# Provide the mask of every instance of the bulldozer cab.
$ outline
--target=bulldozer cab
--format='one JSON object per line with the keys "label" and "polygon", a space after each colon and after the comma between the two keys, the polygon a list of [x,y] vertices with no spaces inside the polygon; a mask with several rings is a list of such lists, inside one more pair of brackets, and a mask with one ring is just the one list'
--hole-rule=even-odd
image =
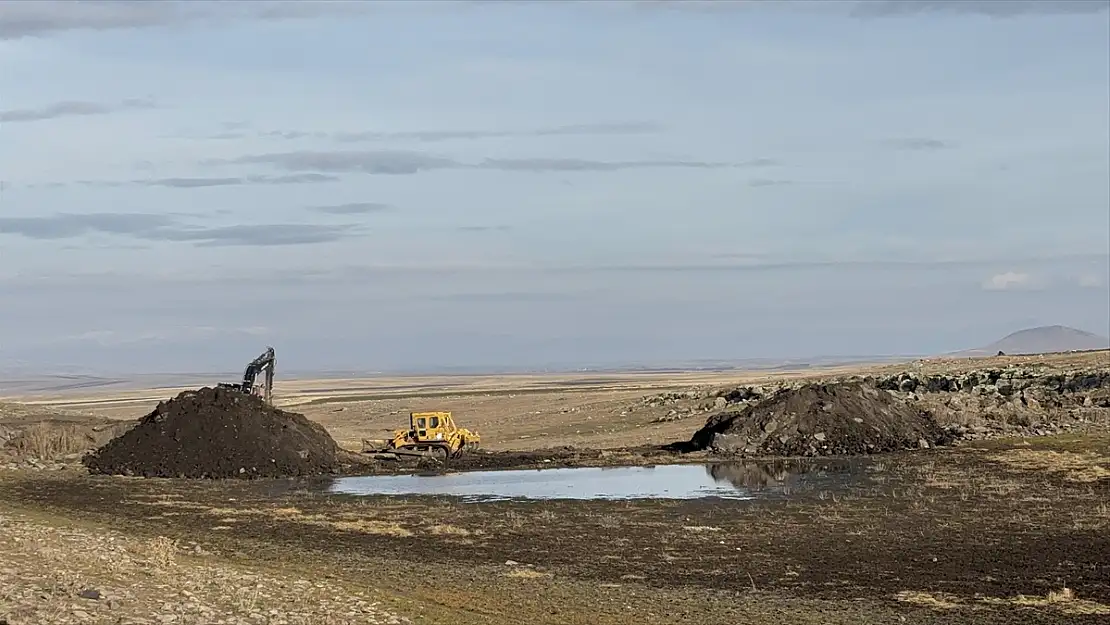
{"label": "bulldozer cab", "polygon": [[447,435],[456,430],[450,412],[436,411],[438,412],[416,412],[410,413],[410,425],[413,437],[418,441],[446,440]]}

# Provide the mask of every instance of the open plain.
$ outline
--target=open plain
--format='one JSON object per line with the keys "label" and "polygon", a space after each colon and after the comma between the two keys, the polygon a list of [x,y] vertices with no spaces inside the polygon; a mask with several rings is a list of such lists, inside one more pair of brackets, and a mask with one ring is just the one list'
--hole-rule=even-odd
{"label": "open plain", "polygon": [[[452,410],[461,425],[481,432],[484,452],[454,469],[710,462],[705,470],[754,492],[783,478],[786,459],[736,462],[713,451],[673,452],[664,445],[687,440],[712,417],[748,405],[748,391],[863,375],[894,382],[899,392],[937,413],[947,429],[962,434],[954,444],[870,456],[861,479],[839,488],[811,489],[765,499],[519,500],[472,503],[445,496],[352,496],[327,493],[335,477],[234,480],[152,479],[88,475],[78,460],[180,390],[86,391],[13,397],[0,407],[0,530],[0,618],[12,625],[35,623],[422,623],[475,624],[560,623],[1104,623],[1110,616],[1110,407],[1096,372],[1110,372],[1110,352],[939,360],[803,371],[441,377],[311,381],[278,379],[276,404],[321,424],[349,451],[403,426],[409,410]],[[1093,381],[1068,403],[1027,390],[1012,395],[1009,378],[989,374],[991,395],[924,388],[989,371]],[[406,472],[412,468],[365,461],[352,466],[353,473]]]}

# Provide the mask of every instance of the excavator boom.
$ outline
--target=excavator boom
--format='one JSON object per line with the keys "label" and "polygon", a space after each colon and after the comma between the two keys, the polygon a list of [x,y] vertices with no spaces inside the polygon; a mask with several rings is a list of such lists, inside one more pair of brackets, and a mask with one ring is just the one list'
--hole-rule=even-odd
{"label": "excavator boom", "polygon": [[[224,388],[233,388],[247,394],[259,395],[266,404],[271,404],[276,357],[273,347],[268,347],[265,351],[246,366],[241,383],[221,383],[217,386]],[[262,378],[261,383],[257,383],[260,375]]]}

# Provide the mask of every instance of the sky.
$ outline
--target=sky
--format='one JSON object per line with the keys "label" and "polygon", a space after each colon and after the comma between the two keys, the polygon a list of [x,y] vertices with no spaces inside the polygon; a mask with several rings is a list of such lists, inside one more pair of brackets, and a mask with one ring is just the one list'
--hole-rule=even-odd
{"label": "sky", "polygon": [[1024,327],[1059,324],[1110,335],[1110,1],[701,2],[68,2],[0,1],[0,370],[113,373],[236,370],[271,344],[283,369],[387,371],[470,367],[496,369],[629,365],[665,366],[695,361],[846,355],[931,354],[983,345]]}

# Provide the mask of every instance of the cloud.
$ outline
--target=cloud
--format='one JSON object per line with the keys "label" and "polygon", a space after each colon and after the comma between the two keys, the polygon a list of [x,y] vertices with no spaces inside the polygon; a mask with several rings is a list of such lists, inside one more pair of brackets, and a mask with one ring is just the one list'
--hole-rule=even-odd
{"label": "cloud", "polygon": [[993,275],[981,285],[986,290],[992,290],[996,291],[1026,289],[1034,286],[1031,275],[1014,271]]}
{"label": "cloud", "polygon": [[[199,0],[87,0],[80,2],[57,0],[0,0],[0,40],[50,36],[72,31],[105,31],[156,28],[194,24],[222,25],[237,20],[275,21],[363,15],[384,9],[380,3],[328,0],[301,1],[257,0],[238,2]],[[678,0],[624,3],[573,3],[576,9],[602,8],[609,9],[662,9],[691,11],[764,10],[802,11],[830,15],[848,15],[859,18],[876,18],[928,13],[948,13],[956,15],[981,15],[999,18],[1022,15],[1091,14],[1106,11],[1110,2],[1097,0],[942,0],[923,1],[907,0],[890,1],[870,0],[855,2],[778,2],[767,0],[758,2]],[[522,2],[471,2],[470,5],[494,8],[521,4]],[[567,4],[548,0],[541,5]]]}
{"label": "cloud", "polygon": [[886,147],[897,150],[914,151],[929,151],[953,148],[954,144],[939,139],[919,137],[908,137],[904,138],[896,138],[883,141],[882,144]]}
{"label": "cloud", "polygon": [[476,164],[469,164],[446,157],[405,150],[385,150],[381,151],[300,151],[271,153],[245,156],[227,161],[211,160],[205,164],[235,163],[240,164],[266,164],[288,171],[310,171],[340,173],[400,174],[414,174],[424,171],[469,168],[535,172],[611,171],[638,168],[709,168],[732,167],[763,167],[775,165],[776,161],[762,158],[740,163],[724,163],[693,161],[599,161],[579,159],[547,158],[486,159]]}
{"label": "cloud", "polygon": [[749,181],[747,186],[756,187],[784,186],[793,184],[793,181],[788,180],[761,178],[757,178]]}
{"label": "cloud", "polygon": [[53,182],[27,186],[31,187],[62,188],[72,184],[90,187],[104,187],[115,188],[134,185],[186,189],[248,185],[309,184],[316,183],[337,182],[343,180],[339,176],[314,173],[301,173],[274,176],[256,175],[240,177],[178,177],[147,179],[139,179],[127,181],[91,180],[82,180],[71,183]]}
{"label": "cloud", "polygon": [[1024,15],[1085,14],[1099,13],[1110,9],[1110,0],[867,0],[853,3],[851,15],[864,18],[873,17],[889,17],[927,13],[946,13],[960,15],[979,15],[997,18]]}
{"label": "cloud", "polygon": [[345,215],[364,214],[384,211],[391,208],[389,204],[370,202],[359,202],[334,205],[311,206],[306,209],[311,211],[336,215]]}
{"label": "cloud", "polygon": [[1093,274],[1085,274],[1078,277],[1076,281],[1077,285],[1083,288],[1101,288],[1104,284],[1103,280],[1100,276]]}
{"label": "cloud", "polygon": [[276,224],[262,224],[260,225],[239,225],[209,228],[199,227],[170,229],[166,228],[140,233],[141,237],[146,239],[181,242],[195,242],[200,246],[208,247],[219,246],[276,246],[321,243],[336,241],[350,236],[357,227],[353,225]]}
{"label": "cloud", "polygon": [[220,328],[209,326],[173,326],[161,328],[156,331],[145,331],[93,330],[71,335],[66,335],[55,338],[49,343],[92,343],[102,346],[119,346],[147,342],[166,342],[203,340],[236,336],[263,336],[272,332],[268,327],[258,326]]}
{"label": "cloud", "polygon": [[146,0],[86,0],[81,2],[42,0],[0,2],[0,40],[9,40],[27,37],[41,37],[71,31],[89,30],[96,31],[125,30],[183,25],[189,23],[206,21],[212,24],[225,23],[230,20],[271,20],[304,19],[340,15],[361,14],[371,10],[371,3],[316,0],[309,2],[294,2],[255,0],[248,2],[231,2],[164,0],[153,2]]}
{"label": "cloud", "polygon": [[201,247],[222,246],[277,246],[331,242],[357,234],[359,228],[354,224],[336,225],[294,224],[261,224],[208,227],[185,224],[169,215],[137,213],[105,213],[85,214],[59,213],[48,217],[0,218],[0,234],[12,234],[32,239],[47,240],[73,238],[96,233],[125,236],[148,241],[191,242]]}
{"label": "cloud", "polygon": [[506,225],[498,225],[494,226],[486,225],[471,225],[467,226],[460,226],[455,229],[460,232],[471,233],[494,232],[505,232],[512,229]]}
{"label": "cloud", "polygon": [[60,239],[77,237],[91,233],[102,233],[122,235],[133,235],[168,226],[173,223],[173,219],[167,215],[135,213],[107,213],[85,214],[59,213],[50,217],[10,217],[0,218],[0,233],[20,235],[32,239]]}
{"label": "cloud", "polygon": [[[644,121],[575,124],[528,130],[434,130],[385,132],[381,131],[348,131],[338,132],[278,130],[253,133],[257,137],[291,140],[311,139],[335,141],[341,143],[396,141],[436,142],[454,140],[475,140],[480,139],[583,135],[587,136],[649,134],[661,132],[665,129],[661,124]],[[209,137],[213,139],[235,139],[248,137],[252,134],[244,130],[225,131]]]}
{"label": "cloud", "polygon": [[36,108],[15,109],[0,111],[0,123],[30,122],[47,120],[65,117],[103,115],[125,110],[157,108],[152,101],[145,99],[126,99],[116,103],[111,104],[80,101],[64,101]]}
{"label": "cloud", "polygon": [[1110,6],[1110,1],[1104,0],[860,0],[856,1],[808,0],[762,0],[745,2],[740,0],[726,2],[719,0],[641,0],[628,5],[641,10],[659,9],[701,12],[739,10],[779,10],[836,15],[847,15],[858,18],[878,18],[929,13],[947,13],[955,15],[983,16],[1002,18],[1023,15],[1088,14],[1106,11]]}
{"label": "cloud", "polygon": [[486,159],[475,166],[482,169],[493,169],[506,171],[551,172],[611,171],[641,168],[713,168],[738,166],[726,163],[716,163],[697,161],[617,161],[613,162],[560,158],[517,158],[515,159]]}
{"label": "cloud", "polygon": [[523,302],[544,302],[567,301],[579,299],[583,296],[579,294],[548,292],[531,292],[523,291],[515,292],[507,291],[505,292],[482,292],[460,293],[432,296],[428,298],[433,301],[464,302],[481,302],[500,303]]}
{"label": "cloud", "polygon": [[227,162],[246,164],[267,164],[282,169],[292,171],[313,170],[318,171],[381,174],[413,174],[422,171],[463,167],[463,164],[448,158],[429,155],[417,152],[396,150],[394,151],[299,151],[262,154],[240,157]]}
{"label": "cloud", "polygon": [[243,177],[213,178],[200,177],[186,178],[168,178],[132,181],[132,184],[178,188],[191,188],[221,186],[252,185],[271,185],[334,182],[342,179],[337,176],[311,173],[273,176],[256,175]]}

